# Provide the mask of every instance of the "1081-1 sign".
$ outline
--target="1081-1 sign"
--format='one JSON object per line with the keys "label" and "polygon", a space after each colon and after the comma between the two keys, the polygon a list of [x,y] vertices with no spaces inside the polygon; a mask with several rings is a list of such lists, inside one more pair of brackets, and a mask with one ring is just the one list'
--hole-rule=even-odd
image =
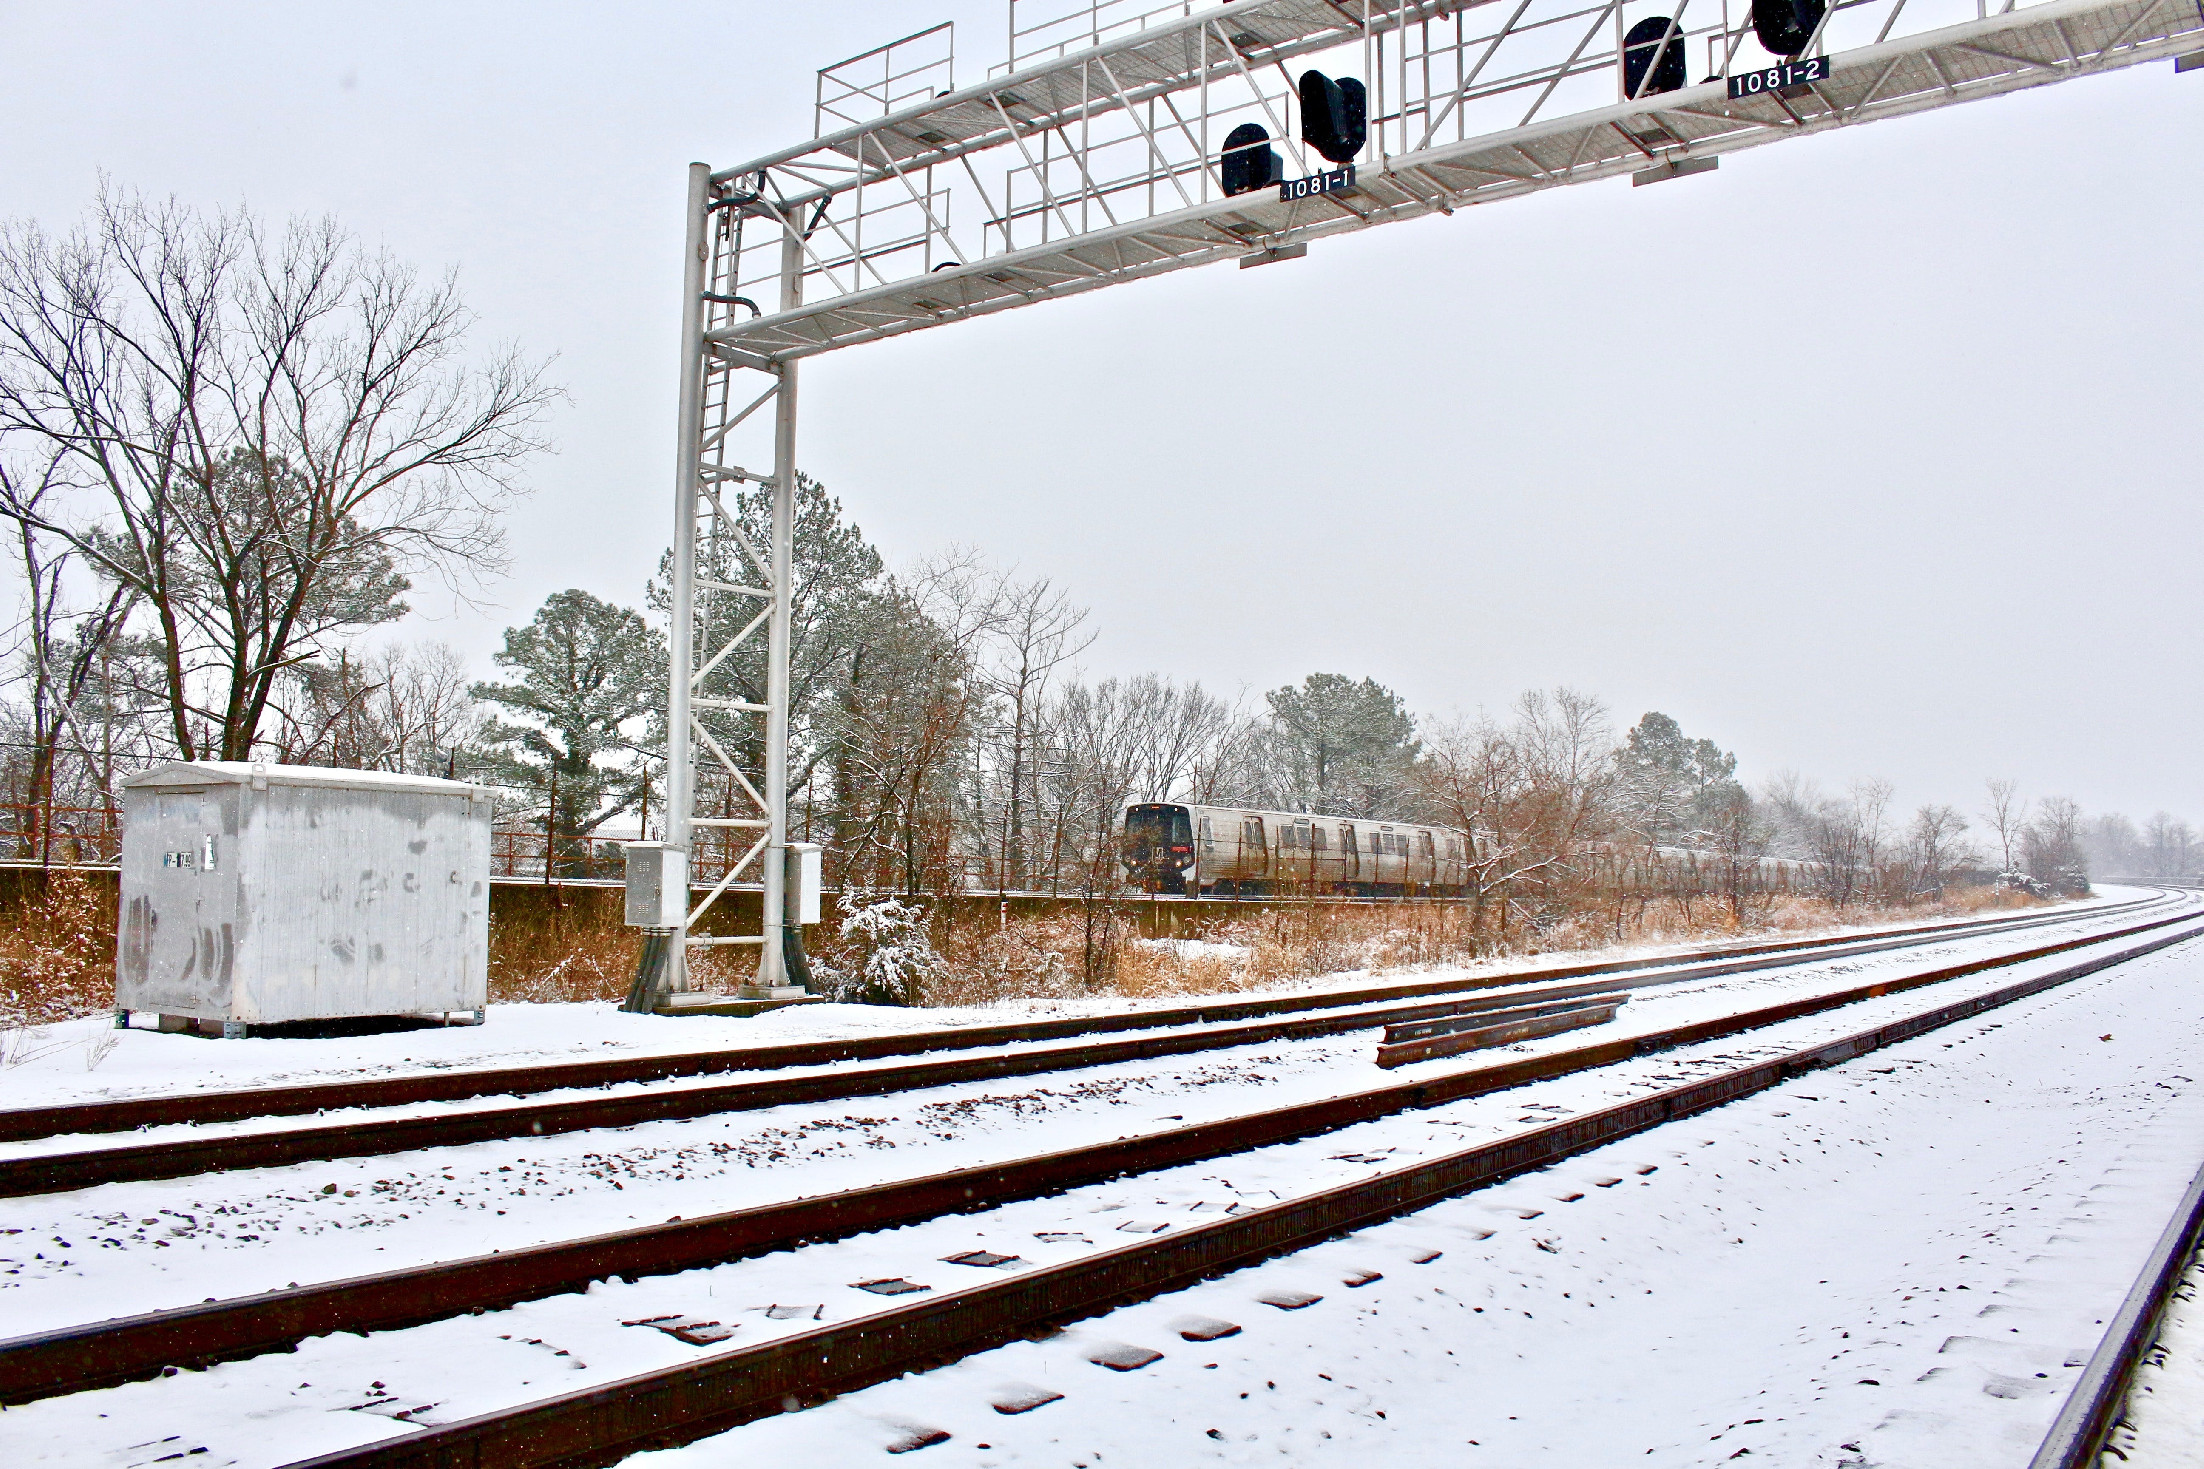
{"label": "1081-1 sign", "polygon": [[1352,163],[1341,168],[1297,179],[1280,181],[1279,186],[1279,202],[1288,203],[1318,195],[1349,192],[1356,187],[1356,168]]}
{"label": "1081-1 sign", "polygon": [[1729,76],[1727,94],[1732,100],[1760,95],[1771,92],[1780,93],[1828,78],[1831,71],[1827,56],[1794,61],[1770,68]]}

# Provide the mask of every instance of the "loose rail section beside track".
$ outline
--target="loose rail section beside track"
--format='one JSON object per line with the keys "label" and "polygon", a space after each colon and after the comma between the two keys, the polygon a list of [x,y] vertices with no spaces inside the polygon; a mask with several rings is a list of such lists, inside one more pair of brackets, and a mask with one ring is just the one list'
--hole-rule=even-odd
{"label": "loose rail section beside track", "polygon": [[[1369,1120],[1616,1063],[1683,1044],[1715,1039],[1889,995],[2182,924],[2182,931],[2058,973],[2070,978],[2203,932],[2198,914],[2184,913],[2121,929],[1883,980],[1668,1029],[1376,1088],[1326,1100],[999,1164],[957,1170],[885,1185],[455,1261],[72,1327],[0,1343],[0,1402],[17,1402],[158,1373],[168,1367],[281,1349],[318,1333],[386,1329],[585,1288],[591,1280],[668,1273],[925,1219],[1293,1140]],[[2029,981],[1998,994],[2034,993]]]}
{"label": "loose rail section beside track", "polygon": [[634,1452],[690,1441],[762,1417],[992,1347],[1046,1326],[1147,1298],[1398,1215],[1764,1090],[1801,1073],[1832,1065],[1967,1019],[2204,933],[2190,927],[1886,1024],[1563,1121],[1310,1195],[973,1287],[680,1366],[299,1462],[288,1469],[572,1469],[611,1464]]}

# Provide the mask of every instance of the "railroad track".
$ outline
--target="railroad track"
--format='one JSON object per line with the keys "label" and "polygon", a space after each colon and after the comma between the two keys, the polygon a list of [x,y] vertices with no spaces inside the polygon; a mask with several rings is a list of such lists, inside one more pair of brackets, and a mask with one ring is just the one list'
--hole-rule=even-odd
{"label": "railroad track", "polygon": [[[1523,975],[1490,975],[1418,982],[1339,993],[1228,1001],[1138,1014],[769,1048],[737,1054],[742,1069],[821,1065],[874,1055],[953,1048],[981,1053],[954,1058],[397,1118],[364,1118],[297,1128],[191,1137],[0,1158],[0,1198],[527,1137],[878,1095],[1400,1025],[1497,1008],[1664,986],[1795,965],[1802,958],[1843,958],[2087,919],[2176,901],[2160,897],[2072,913],[1902,930],[1858,938],[1767,944],[1721,950],[1713,962],[1692,962],[1692,956],[1560,968],[1539,972],[1529,988]],[[524,1069],[536,1085],[577,1086],[575,1078],[668,1064],[732,1066],[724,1054]],[[50,1109],[40,1137],[65,1135],[101,1108],[142,1116],[147,1103],[135,1101]],[[467,1079],[434,1076],[344,1085],[339,1091],[420,1099],[418,1087]],[[186,1099],[179,1109],[227,1117],[252,1091]],[[985,1050],[990,1046],[1070,1036],[1076,1043],[1023,1050]],[[1155,1032],[1099,1041],[1090,1037],[1131,1029]],[[15,1112],[16,1141],[35,1123]],[[1507,995],[1476,998],[1475,991],[1503,989]],[[284,1088],[286,1096],[326,1089]]]}
{"label": "railroad track", "polygon": [[2055,923],[2164,904],[2165,895],[2081,909],[1884,929],[1865,934],[1720,945],[1647,959],[1563,966],[1435,981],[1398,982],[1349,991],[1222,1000],[1121,1014],[918,1031],[899,1034],[696,1053],[447,1072],[427,1075],[0,1110],[0,1144],[63,1135],[123,1132],[177,1124],[205,1124],[597,1087],[739,1072],[796,1068],[1186,1025],[1214,1024],[1462,991],[1814,952],[1871,952],[1865,945],[1893,947],[1935,936],[1961,937]]}
{"label": "railroad track", "polygon": [[1163,1293],[1402,1214],[1775,1086],[1786,1079],[1960,1022],[2162,948],[2204,936],[2204,922],[2189,914],[2148,937],[2000,988],[1622,1103],[1323,1191],[1045,1267],[667,1369],[296,1462],[290,1469],[450,1469],[460,1466],[580,1466],[613,1464],[633,1452],[685,1442],[992,1347],[1063,1322]]}
{"label": "railroad track", "polygon": [[[1356,1200],[1393,1198],[1400,1213],[1438,1196],[1548,1163],[1661,1120],[1756,1090],[1801,1065],[1820,1064],[1966,1017],[2204,931],[2204,916],[2185,912],[1659,1031],[1499,1062],[1257,1114],[864,1189],[70,1328],[0,1343],[0,1400],[19,1402],[160,1373],[176,1366],[282,1350],[323,1332],[383,1330],[578,1290],[599,1279],[665,1274],[853,1235],[1309,1137],[1361,1122],[1610,1065],[1671,1047],[1733,1035],[1874,998],[2132,938],[2143,942],[1890,1026],[1798,1053],[1771,1070],[1760,1064],[1447,1159],[1371,1180],[1378,1193],[1347,1191]],[[1079,1293],[1103,1278],[1125,1299],[1129,1280],[1152,1257],[1136,1250],[1103,1252],[1117,1274],[1094,1275],[1091,1260],[1022,1275],[1005,1286],[1045,1285],[1037,1296],[1010,1291],[995,1331],[1090,1308]],[[894,1361],[907,1365],[944,1350],[934,1316],[908,1330],[891,1311],[814,1334],[833,1369],[811,1380],[809,1392],[847,1390],[878,1352],[851,1342],[877,1327],[920,1344]],[[1281,1252],[1307,1240],[1302,1202],[1256,1213],[1273,1222],[1230,1248]],[[348,1463],[564,1463],[561,1457],[519,1457],[498,1428],[475,1458],[329,1460]],[[688,1398],[669,1380],[651,1413]],[[698,1398],[726,1402],[726,1380],[713,1377]],[[765,1392],[758,1403],[807,1394],[801,1385]],[[1175,1264],[1151,1291],[1167,1289],[1184,1274]],[[741,1420],[714,1418],[685,1439]]]}

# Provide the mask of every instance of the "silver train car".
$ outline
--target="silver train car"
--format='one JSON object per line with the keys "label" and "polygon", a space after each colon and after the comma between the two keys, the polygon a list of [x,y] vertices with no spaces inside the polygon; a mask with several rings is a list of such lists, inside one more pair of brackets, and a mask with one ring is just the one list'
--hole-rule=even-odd
{"label": "silver train car", "polygon": [[1121,828],[1121,856],[1129,881],[1147,892],[1229,896],[1319,892],[1360,896],[1462,896],[1467,888],[1474,851],[1468,833],[1445,827],[1203,805],[1148,802],[1127,805]]}

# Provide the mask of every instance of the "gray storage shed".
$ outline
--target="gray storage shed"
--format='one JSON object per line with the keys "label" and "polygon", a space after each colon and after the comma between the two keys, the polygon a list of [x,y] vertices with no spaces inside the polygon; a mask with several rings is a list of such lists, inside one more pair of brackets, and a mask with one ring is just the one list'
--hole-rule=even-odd
{"label": "gray storage shed", "polygon": [[159,1013],[163,1026],[241,1033],[246,1025],[347,1017],[483,1011],[486,998],[491,791],[483,787],[435,778],[255,762],[169,762],[125,779],[116,1009]]}

